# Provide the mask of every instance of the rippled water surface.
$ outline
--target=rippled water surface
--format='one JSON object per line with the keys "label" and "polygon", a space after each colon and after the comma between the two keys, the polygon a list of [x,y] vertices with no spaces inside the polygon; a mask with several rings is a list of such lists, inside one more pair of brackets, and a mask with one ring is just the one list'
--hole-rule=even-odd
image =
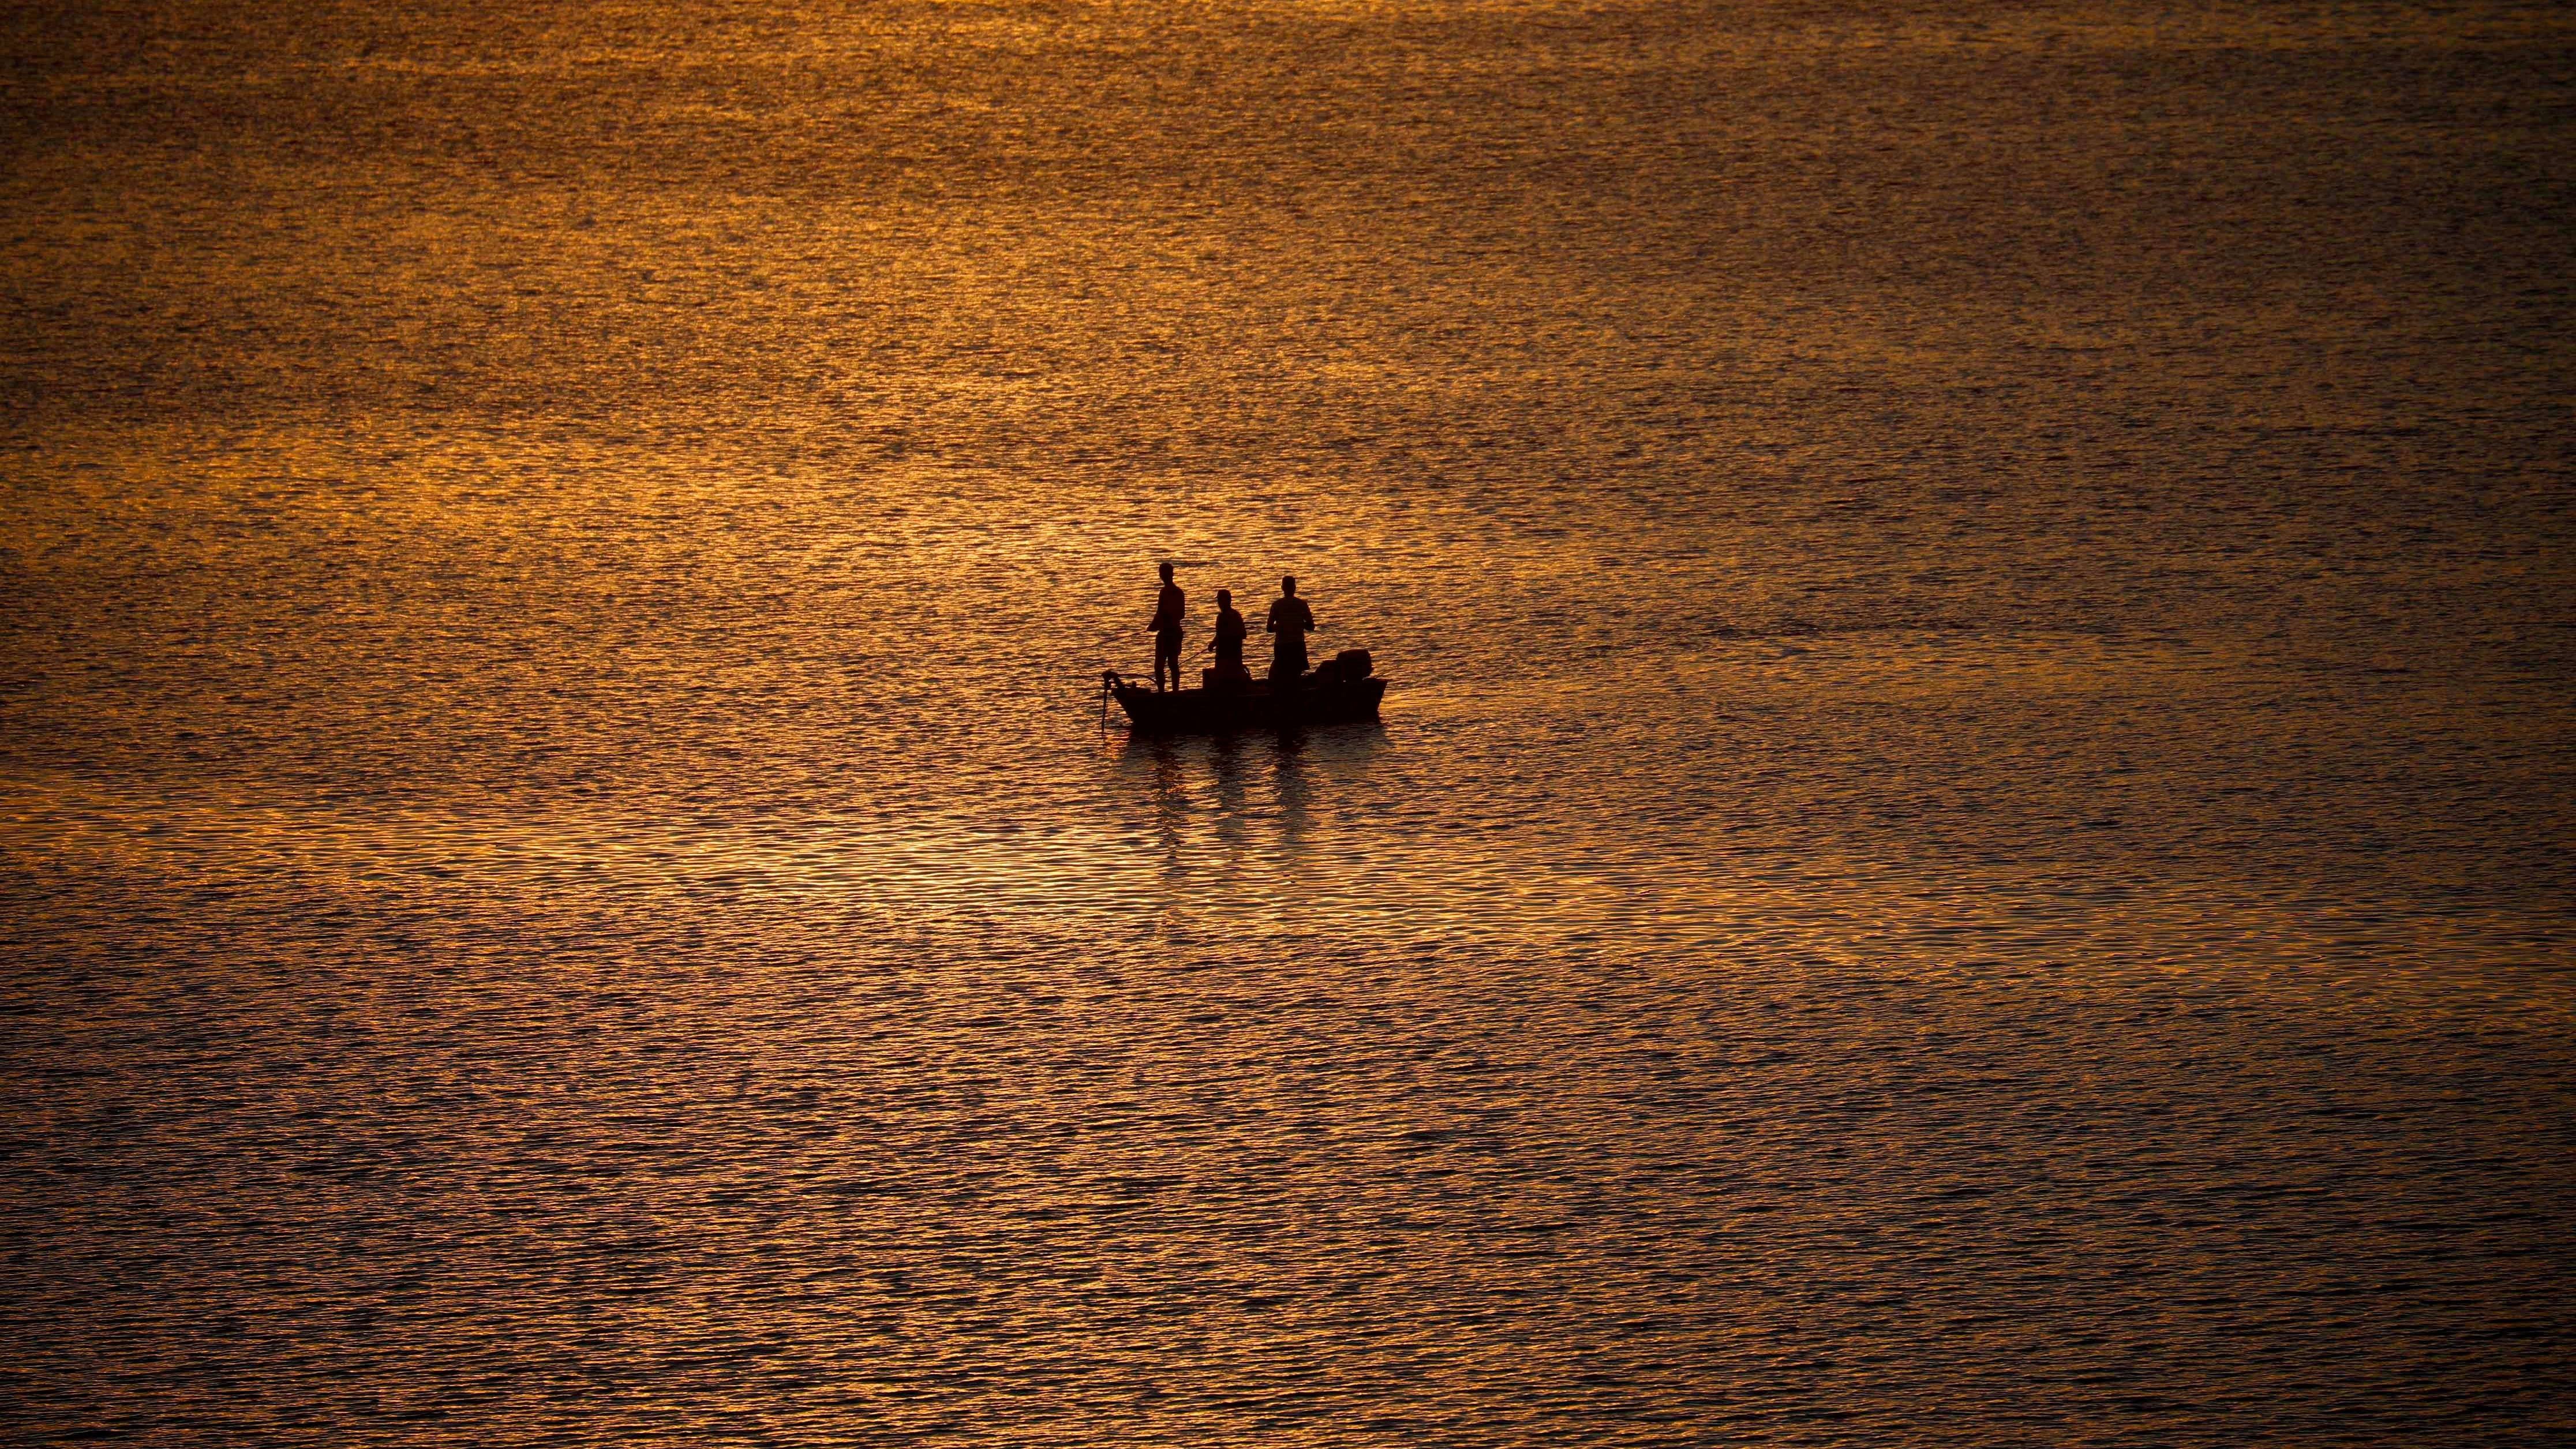
{"label": "rippled water surface", "polygon": [[[1252,4],[18,6],[8,13],[0,262],[0,1420],[12,1438],[195,1443],[2541,1443],[2571,1435],[2576,682],[2569,469],[2576,25],[2550,7]],[[1333,648],[1369,646],[1392,684],[1380,726],[1157,744],[1101,718],[1098,671],[1144,669],[1155,560],[1182,558],[1197,652],[1221,585],[1254,607],[1295,571]]]}

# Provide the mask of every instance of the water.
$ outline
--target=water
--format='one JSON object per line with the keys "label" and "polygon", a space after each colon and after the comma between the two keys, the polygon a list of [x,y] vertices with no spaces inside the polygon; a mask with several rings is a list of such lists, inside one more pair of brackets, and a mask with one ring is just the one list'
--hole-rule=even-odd
{"label": "water", "polygon": [[[11,1434],[200,1443],[2542,1442],[2569,1433],[2571,675],[2568,276],[2576,24],[2544,7],[1010,5],[19,11],[10,14],[0,655],[0,1309]],[[1199,652],[1217,586],[1258,610],[1293,570],[1336,648],[1369,646],[1392,681],[1383,724],[1291,738],[1132,743],[1098,714],[1099,669],[1144,670],[1155,559],[1182,558]]]}

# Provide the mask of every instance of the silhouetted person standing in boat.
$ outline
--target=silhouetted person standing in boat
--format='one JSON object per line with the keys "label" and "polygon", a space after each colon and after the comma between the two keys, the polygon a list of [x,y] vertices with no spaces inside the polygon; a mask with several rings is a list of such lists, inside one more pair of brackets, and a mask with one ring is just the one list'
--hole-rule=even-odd
{"label": "silhouetted person standing in boat", "polygon": [[1269,678],[1275,682],[1293,682],[1306,672],[1308,664],[1304,635],[1318,628],[1308,604],[1296,597],[1296,579],[1291,575],[1282,578],[1282,596],[1270,606],[1266,628],[1274,637],[1273,659]]}
{"label": "silhouetted person standing in boat", "polygon": [[1249,677],[1242,662],[1243,647],[1248,631],[1244,617],[1233,607],[1231,590],[1219,589],[1216,596],[1218,606],[1214,636],[1210,647],[1216,656],[1215,667],[1211,672],[1214,682],[1231,686],[1248,682]]}
{"label": "silhouetted person standing in boat", "polygon": [[1154,676],[1156,690],[1165,689],[1165,672],[1168,665],[1171,690],[1182,688],[1180,655],[1183,636],[1182,621],[1185,608],[1185,594],[1174,582],[1174,566],[1166,561],[1158,566],[1161,583],[1156,610],[1148,629],[1155,634]]}

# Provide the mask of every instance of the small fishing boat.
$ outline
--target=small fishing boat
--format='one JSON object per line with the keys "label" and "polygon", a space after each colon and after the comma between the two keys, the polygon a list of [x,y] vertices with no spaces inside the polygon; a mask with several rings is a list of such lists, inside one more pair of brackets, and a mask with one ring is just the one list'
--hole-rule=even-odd
{"label": "small fishing boat", "polygon": [[1162,691],[1125,679],[1115,669],[1102,672],[1103,699],[1114,697],[1129,718],[1132,733],[1162,735],[1266,730],[1376,720],[1388,681],[1374,675],[1367,650],[1348,650],[1294,682],[1247,681],[1228,684],[1205,671],[1202,688]]}

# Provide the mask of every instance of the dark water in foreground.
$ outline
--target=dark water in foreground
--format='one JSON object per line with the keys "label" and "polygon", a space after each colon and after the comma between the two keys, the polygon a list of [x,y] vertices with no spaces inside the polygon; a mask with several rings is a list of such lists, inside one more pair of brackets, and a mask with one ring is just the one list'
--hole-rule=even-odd
{"label": "dark water in foreground", "polygon": [[[2576,24],[2547,8],[1260,5],[854,6],[15,9],[7,20],[0,452],[0,1423],[31,1441],[1192,1444],[2544,1441],[2570,1433],[2572,635],[2569,275]],[[1099,726],[1096,671],[1144,668],[1153,559],[1185,557],[1201,647],[1211,594],[1300,573],[1334,647],[1369,645],[1395,683],[1381,728],[1157,746]]]}

